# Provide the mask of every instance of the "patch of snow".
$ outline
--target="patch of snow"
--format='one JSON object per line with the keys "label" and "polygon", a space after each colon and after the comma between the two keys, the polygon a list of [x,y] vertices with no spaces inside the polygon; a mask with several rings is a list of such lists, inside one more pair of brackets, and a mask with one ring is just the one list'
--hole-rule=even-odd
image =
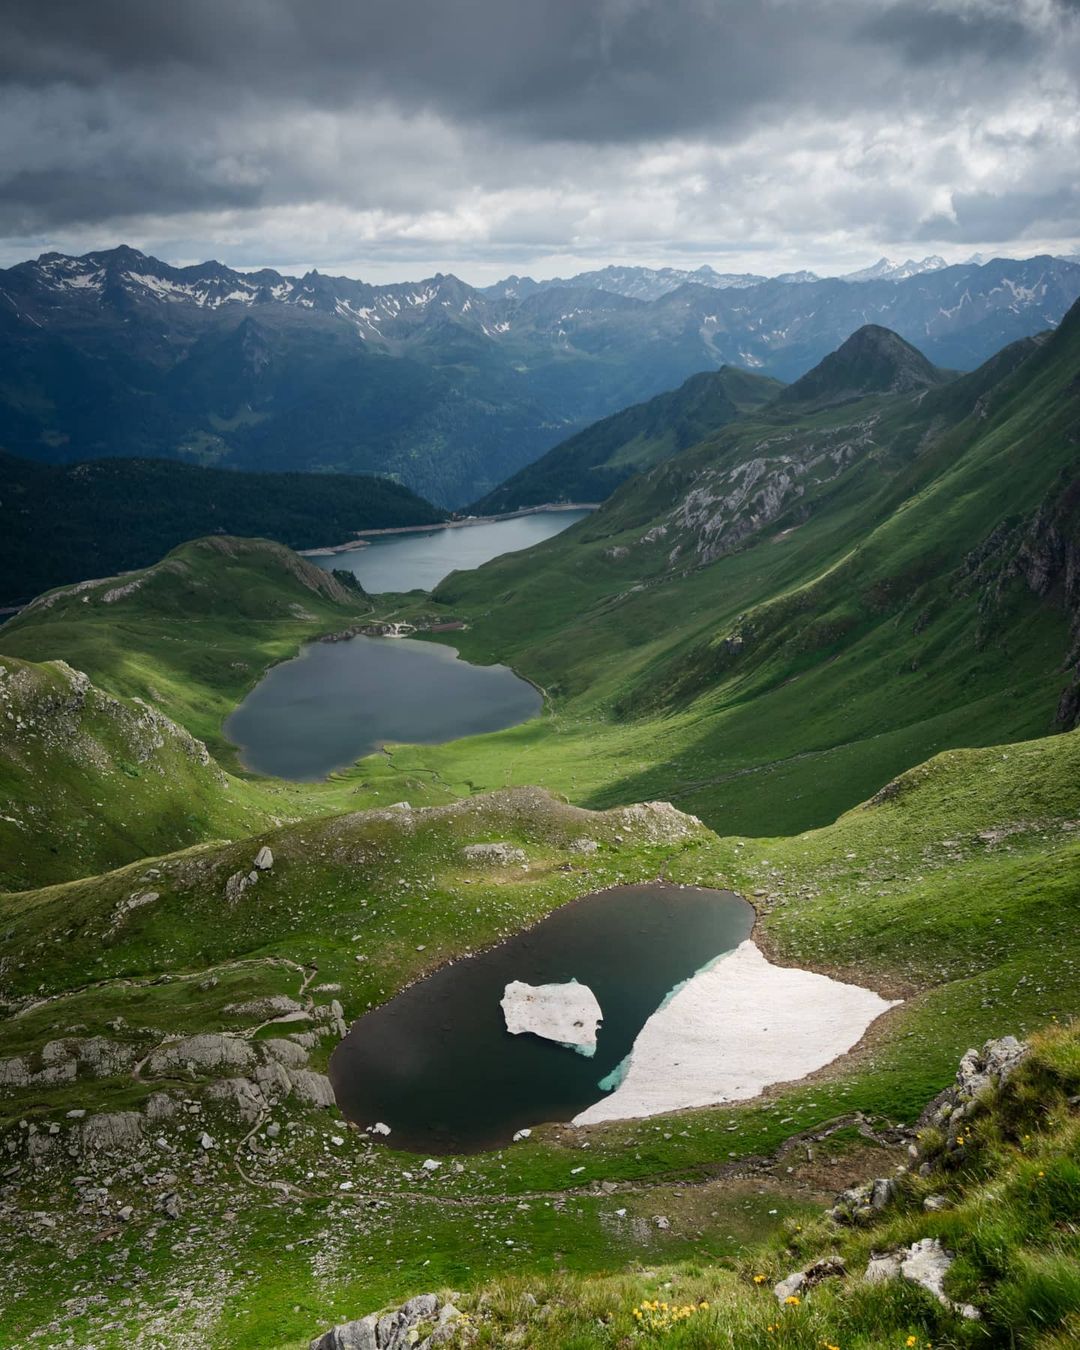
{"label": "patch of snow", "polygon": [[681,984],[641,1029],[616,1090],[574,1117],[577,1126],[753,1098],[770,1084],[799,1080],[851,1049],[878,1017],[895,1005],[870,990],[811,972],[772,965],[749,939]]}
{"label": "patch of snow", "polygon": [[534,986],[515,980],[506,985],[501,1002],[507,1029],[512,1035],[530,1033],[555,1042],[588,1057],[595,1055],[597,1029],[602,1017],[602,1010],[591,989],[574,980],[564,983],[556,983]]}

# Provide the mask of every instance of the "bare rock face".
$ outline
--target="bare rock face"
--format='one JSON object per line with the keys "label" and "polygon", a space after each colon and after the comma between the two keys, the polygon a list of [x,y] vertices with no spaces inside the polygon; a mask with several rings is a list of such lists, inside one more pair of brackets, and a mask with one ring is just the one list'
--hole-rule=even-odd
{"label": "bare rock face", "polygon": [[403,1350],[407,1347],[414,1347],[418,1350],[430,1350],[451,1340],[461,1315],[451,1302],[443,1302],[436,1294],[423,1294],[409,1300],[398,1308],[385,1314],[371,1314],[359,1320],[336,1326],[310,1343],[310,1350]]}
{"label": "bare rock face", "polygon": [[600,1006],[590,987],[572,981],[534,986],[518,981],[507,983],[501,1003],[507,1029],[512,1035],[531,1033],[565,1046],[589,1057],[595,1054],[597,1029],[603,1015]]}
{"label": "bare rock face", "polygon": [[274,858],[271,849],[267,846],[263,846],[259,850],[255,857],[253,865],[258,871],[266,871],[272,869],[274,862]]}
{"label": "bare rock face", "polygon": [[80,1131],[80,1144],[82,1153],[134,1153],[143,1141],[144,1118],[138,1112],[115,1112],[90,1116],[83,1121]]}
{"label": "bare rock face", "polygon": [[676,842],[692,835],[700,828],[701,823],[696,817],[680,811],[669,802],[654,801],[634,804],[611,813],[615,820],[638,838],[650,843]]}
{"label": "bare rock face", "polygon": [[925,1289],[943,1305],[966,1319],[977,1320],[980,1316],[979,1311],[970,1305],[955,1302],[944,1291],[944,1280],[955,1259],[936,1238],[923,1238],[906,1249],[871,1257],[864,1277],[873,1284],[896,1278],[902,1278]]}
{"label": "bare rock face", "polygon": [[149,1056],[145,1072],[147,1077],[197,1076],[232,1069],[243,1071],[251,1069],[256,1063],[255,1051],[249,1043],[236,1037],[219,1034],[206,1033],[163,1044]]}
{"label": "bare rock face", "polygon": [[980,1049],[970,1048],[962,1058],[956,1076],[956,1085],[948,1089],[932,1101],[920,1118],[919,1124],[940,1129],[946,1134],[946,1152],[957,1154],[960,1148],[958,1141],[962,1136],[965,1121],[978,1110],[983,1097],[1001,1089],[1030,1052],[1027,1045],[1010,1035],[996,1040],[987,1041]]}
{"label": "bare rock face", "polygon": [[293,1070],[289,1076],[292,1083],[293,1093],[298,1099],[319,1107],[334,1107],[336,1101],[329,1078],[322,1074],[306,1070]]}
{"label": "bare rock face", "polygon": [[465,846],[462,852],[467,862],[505,866],[524,863],[527,857],[523,850],[505,842],[495,842],[493,843],[479,843]]}

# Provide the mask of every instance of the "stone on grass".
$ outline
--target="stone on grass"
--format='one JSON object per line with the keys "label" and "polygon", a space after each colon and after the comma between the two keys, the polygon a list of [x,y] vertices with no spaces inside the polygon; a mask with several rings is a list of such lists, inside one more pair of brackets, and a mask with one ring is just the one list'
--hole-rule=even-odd
{"label": "stone on grass", "polygon": [[254,868],[260,871],[270,870],[274,864],[274,858],[271,849],[267,846],[262,846],[256,855],[253,864]]}

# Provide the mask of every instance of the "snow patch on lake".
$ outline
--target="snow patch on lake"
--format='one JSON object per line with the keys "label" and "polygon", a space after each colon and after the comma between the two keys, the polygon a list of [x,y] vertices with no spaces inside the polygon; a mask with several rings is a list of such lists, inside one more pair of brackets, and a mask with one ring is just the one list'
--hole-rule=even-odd
{"label": "snow patch on lake", "polygon": [[872,991],[812,972],[772,965],[749,939],[680,985],[641,1029],[611,1093],[574,1117],[577,1126],[753,1098],[771,1084],[801,1079],[851,1049],[878,1017],[895,1005]]}
{"label": "snow patch on lake", "polygon": [[501,1002],[507,1029],[512,1034],[530,1033],[555,1042],[588,1057],[595,1055],[597,1029],[603,1015],[600,1006],[590,987],[572,981],[534,986],[515,980],[506,985]]}

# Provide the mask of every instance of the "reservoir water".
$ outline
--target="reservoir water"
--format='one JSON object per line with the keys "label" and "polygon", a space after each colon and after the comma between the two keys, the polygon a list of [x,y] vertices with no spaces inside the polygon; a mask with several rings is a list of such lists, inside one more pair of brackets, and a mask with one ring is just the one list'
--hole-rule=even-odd
{"label": "reservoir water", "polygon": [[[491,949],[445,966],[359,1019],[332,1055],[329,1074],[343,1114],[365,1129],[379,1121],[390,1126],[389,1146],[431,1153],[466,1152],[501,1146],[519,1129],[545,1122],[565,1122],[605,1094],[599,1082],[617,1071],[642,1027],[676,985],[750,936],[755,916],[750,904],[729,892],[656,884],[615,887],[562,907],[534,927]],[[592,989],[604,1014],[593,1059],[534,1035],[507,1033],[500,1000],[508,982],[559,983],[574,979]]]}
{"label": "reservoir water", "polygon": [[308,644],[295,659],[273,667],[224,723],[224,733],[239,749],[243,766],[257,772],[295,780],[315,780],[377,749],[383,742],[436,743],[513,726],[538,714],[543,706],[540,692],[504,665],[476,666],[460,660],[454,648],[419,640],[359,637],[337,642]]}
{"label": "reservoir water", "polygon": [[504,553],[522,550],[553,536],[590,514],[589,510],[544,511],[512,519],[474,525],[376,537],[363,549],[334,554],[312,556],[310,560],[326,570],[351,570],[368,593],[434,588],[450,571],[472,569]]}

